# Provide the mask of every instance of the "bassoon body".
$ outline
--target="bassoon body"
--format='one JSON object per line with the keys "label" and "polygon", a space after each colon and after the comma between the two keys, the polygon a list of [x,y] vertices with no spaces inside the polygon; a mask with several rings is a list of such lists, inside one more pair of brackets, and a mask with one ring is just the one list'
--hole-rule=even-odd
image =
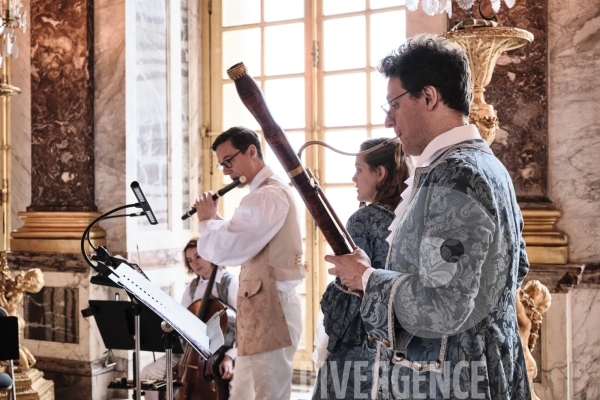
{"label": "bassoon body", "polygon": [[261,128],[266,141],[286,171],[293,184],[297,190],[322,233],[336,255],[340,255],[352,253],[356,247],[347,231],[330,206],[320,186],[308,169],[304,168],[300,159],[292,148],[284,131],[274,120],[269,110],[261,90],[254,79],[248,75],[244,63],[238,63],[230,68],[227,72],[229,76],[234,82],[238,94],[242,102],[258,122]]}

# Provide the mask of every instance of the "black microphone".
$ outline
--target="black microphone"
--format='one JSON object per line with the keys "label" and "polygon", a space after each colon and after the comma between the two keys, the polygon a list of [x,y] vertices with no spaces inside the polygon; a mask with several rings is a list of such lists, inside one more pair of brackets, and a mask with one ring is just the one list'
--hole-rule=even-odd
{"label": "black microphone", "polygon": [[[243,175],[233,181],[228,185],[219,190],[218,192],[212,195],[212,200],[215,201],[224,195],[228,192],[240,185],[246,182],[246,177]],[[196,213],[197,211],[195,207],[192,208],[180,218],[183,220],[185,220]]]}
{"label": "black microphone", "polygon": [[150,207],[149,203],[147,202],[146,198],[143,193],[138,182],[137,181],[133,181],[130,186],[133,191],[140,206],[139,208],[142,208],[148,220],[151,225],[155,225],[159,223],[158,222]]}

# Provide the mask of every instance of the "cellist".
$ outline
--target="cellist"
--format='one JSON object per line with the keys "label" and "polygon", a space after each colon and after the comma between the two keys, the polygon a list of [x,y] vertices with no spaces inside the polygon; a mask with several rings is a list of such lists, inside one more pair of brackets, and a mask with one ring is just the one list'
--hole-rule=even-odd
{"label": "cellist", "polygon": [[217,212],[217,201],[213,201],[211,192],[204,193],[195,203],[201,235],[197,246],[200,256],[218,264],[231,265],[241,265],[238,299],[236,343],[238,351],[235,376],[231,397],[236,400],[277,400],[290,398],[294,354],[297,348],[302,328],[300,301],[295,289],[306,275],[302,261],[302,241],[296,204],[288,184],[273,173],[263,160],[260,139],[254,131],[243,127],[233,127],[218,136],[212,146],[222,172],[234,179],[244,175],[250,192],[243,199],[230,220],[223,220]]}
{"label": "cellist", "polygon": [[[208,281],[214,266],[212,263],[200,257],[197,248],[197,238],[192,238],[186,245],[183,251],[183,261],[189,275],[197,275],[186,287],[182,299],[181,304],[187,308],[193,303],[203,298],[205,293]],[[214,285],[211,292],[212,296],[220,301],[225,305],[235,310],[239,283],[238,277],[228,272],[222,267],[218,267]],[[234,346],[235,334],[235,321],[229,321],[227,330],[224,334],[225,344],[228,348],[219,366],[219,370],[223,379],[232,379],[234,367],[233,362],[236,358],[237,350]],[[166,375],[165,355],[144,367],[140,374],[141,379],[164,379]],[[182,355],[173,353],[172,361],[173,369],[176,367]],[[158,396],[157,392],[146,391],[146,399],[152,399],[152,396]]]}

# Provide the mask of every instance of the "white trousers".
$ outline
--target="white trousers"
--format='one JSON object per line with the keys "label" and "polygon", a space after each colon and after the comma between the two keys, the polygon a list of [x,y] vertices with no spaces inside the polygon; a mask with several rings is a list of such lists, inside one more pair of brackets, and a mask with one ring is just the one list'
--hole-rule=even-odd
{"label": "white trousers", "polygon": [[294,290],[288,292],[278,292],[292,341],[292,346],[247,356],[240,356],[236,357],[231,399],[238,400],[289,400],[291,395],[291,386],[294,355],[298,345],[302,330],[302,315],[299,297]]}

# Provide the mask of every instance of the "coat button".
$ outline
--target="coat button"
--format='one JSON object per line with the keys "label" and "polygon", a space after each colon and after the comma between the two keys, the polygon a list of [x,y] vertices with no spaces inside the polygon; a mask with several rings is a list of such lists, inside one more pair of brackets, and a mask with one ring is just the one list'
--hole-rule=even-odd
{"label": "coat button", "polygon": [[248,292],[245,292],[244,296],[247,298],[248,296]]}

